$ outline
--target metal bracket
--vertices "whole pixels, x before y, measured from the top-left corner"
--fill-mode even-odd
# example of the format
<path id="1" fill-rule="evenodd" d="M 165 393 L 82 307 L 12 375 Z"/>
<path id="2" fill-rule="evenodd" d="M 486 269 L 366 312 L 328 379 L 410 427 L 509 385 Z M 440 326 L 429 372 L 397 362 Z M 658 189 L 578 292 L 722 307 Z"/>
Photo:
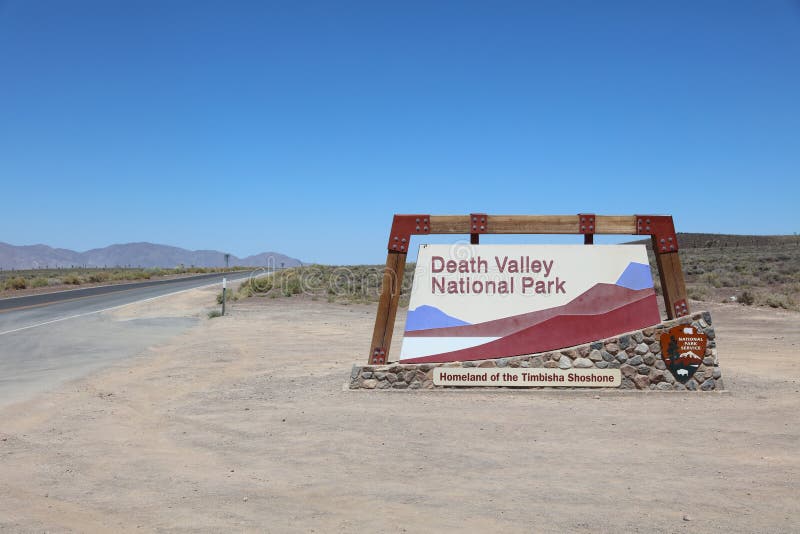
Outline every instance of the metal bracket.
<path id="1" fill-rule="evenodd" d="M 472 213 L 474 214 L 470 214 L 470 244 L 479 244 L 480 240 L 480 234 L 488 233 L 488 216 L 485 214 Z"/>
<path id="2" fill-rule="evenodd" d="M 593 244 L 595 228 L 595 214 L 578 214 L 578 221 L 579 233 L 584 234 L 584 244 L 588 245 Z"/>
<path id="3" fill-rule="evenodd" d="M 595 234 L 595 214 L 578 214 L 579 222 L 579 233 L 584 234 Z"/>
<path id="4" fill-rule="evenodd" d="M 394 215 L 388 246 L 389 252 L 396 252 L 407 253 L 409 247 L 411 235 L 426 234 L 430 234 L 430 215 L 419 214 L 417 215 Z"/>
<path id="5" fill-rule="evenodd" d="M 376 347 L 373 351 L 370 359 L 369 364 L 374 365 L 380 365 L 386 363 L 386 355 L 385 350 L 381 347 Z"/>
<path id="6" fill-rule="evenodd" d="M 681 299 L 674 302 L 675 317 L 681 317 L 689 314 L 687 303 L 685 299 Z"/>
<path id="7" fill-rule="evenodd" d="M 678 252 L 678 243 L 673 221 L 672 216 L 655 215 L 636 215 L 637 230 L 637 234 L 642 235 L 653 235 L 655 252 L 660 253 Z"/>
<path id="8" fill-rule="evenodd" d="M 481 213 L 471 213 L 470 216 L 470 234 L 483 234 L 488 233 L 488 215 Z"/>

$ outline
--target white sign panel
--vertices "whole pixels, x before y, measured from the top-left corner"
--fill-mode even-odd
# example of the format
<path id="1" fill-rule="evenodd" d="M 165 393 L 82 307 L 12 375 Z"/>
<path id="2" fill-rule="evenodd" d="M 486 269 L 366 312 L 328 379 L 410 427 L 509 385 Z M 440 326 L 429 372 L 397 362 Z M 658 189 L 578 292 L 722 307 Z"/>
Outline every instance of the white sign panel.
<path id="1" fill-rule="evenodd" d="M 420 247 L 400 359 L 404 362 L 415 363 L 477 360 L 543 352 L 596 340 L 657 324 L 660 318 L 646 251 L 644 245 L 424 245 Z"/>

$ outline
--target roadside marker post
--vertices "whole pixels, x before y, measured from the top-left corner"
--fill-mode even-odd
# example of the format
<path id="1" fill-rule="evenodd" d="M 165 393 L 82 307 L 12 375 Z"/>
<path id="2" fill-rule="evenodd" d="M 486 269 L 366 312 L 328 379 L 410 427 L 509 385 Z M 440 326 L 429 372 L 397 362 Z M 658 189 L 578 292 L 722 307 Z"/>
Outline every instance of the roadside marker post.
<path id="1" fill-rule="evenodd" d="M 222 289 L 222 316 L 226 315 L 225 314 L 226 291 L 227 281 L 226 277 L 223 277 L 222 284 L 223 288 Z"/>

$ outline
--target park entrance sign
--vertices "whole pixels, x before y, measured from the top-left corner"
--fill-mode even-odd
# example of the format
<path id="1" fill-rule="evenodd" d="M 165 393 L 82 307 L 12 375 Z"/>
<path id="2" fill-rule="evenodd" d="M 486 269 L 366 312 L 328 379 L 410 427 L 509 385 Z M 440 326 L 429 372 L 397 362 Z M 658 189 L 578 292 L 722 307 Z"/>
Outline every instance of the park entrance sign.
<path id="1" fill-rule="evenodd" d="M 471 215 L 395 215 L 387 244 L 388 252 L 367 365 L 354 365 L 350 372 L 349 389 L 384 390 L 492 387 L 532 389 L 569 388 L 608 388 L 674 391 L 712 391 L 724 389 L 716 351 L 716 340 L 710 312 L 689 310 L 672 217 L 667 215 Z M 583 234 L 584 245 L 480 245 L 480 234 Z M 412 289 L 402 284 L 412 236 L 431 234 L 470 235 L 469 244 L 420 246 Z M 390 352 L 399 303 L 409 288 L 410 299 L 402 347 Z M 594 234 L 650 236 L 649 251 L 642 245 L 594 245 Z M 664 310 L 658 310 L 648 255 L 654 253 Z"/>
<path id="2" fill-rule="evenodd" d="M 593 245 L 594 234 L 620 234 L 649 235 L 657 266 L 668 320 L 689 315 L 685 284 L 678 254 L 678 243 L 671 215 L 599 215 L 589 214 L 567 215 L 491 215 L 474 213 L 469 215 L 449 215 L 439 216 L 423 214 L 394 216 L 387 246 L 388 253 L 369 356 L 369 365 L 383 365 L 398 359 L 389 359 L 394 324 L 402 290 L 403 275 L 412 235 L 447 234 L 468 234 L 472 245 L 477 245 L 481 234 L 583 234 L 585 245 Z M 542 261 L 548 259 L 535 257 L 525 260 L 523 253 L 522 263 L 515 265 L 519 269 L 527 268 L 532 271 L 546 268 Z M 541 279 L 536 281 L 545 283 L 545 289 L 556 296 L 559 289 L 555 280 Z M 544 286 L 533 283 L 534 292 Z M 588 271 L 593 267 L 587 263 L 583 268 Z M 509 271 L 512 264 L 510 255 L 508 265 Z M 528 274 L 542 275 L 542 271 Z M 447 264 L 437 266 L 447 269 Z"/>
<path id="3" fill-rule="evenodd" d="M 401 363 L 434 363 L 491 359 L 530 354 L 568 347 L 659 324 L 660 318 L 645 246 L 641 245 L 421 245 L 419 252 L 400 358 Z"/>

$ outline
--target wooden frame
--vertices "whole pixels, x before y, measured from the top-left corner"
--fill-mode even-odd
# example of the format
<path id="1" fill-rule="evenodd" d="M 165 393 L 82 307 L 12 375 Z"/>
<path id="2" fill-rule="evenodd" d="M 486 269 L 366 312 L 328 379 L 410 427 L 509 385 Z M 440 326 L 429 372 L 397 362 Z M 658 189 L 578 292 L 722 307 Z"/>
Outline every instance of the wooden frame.
<path id="1" fill-rule="evenodd" d="M 469 234 L 471 243 L 478 244 L 480 234 L 584 234 L 584 244 L 592 244 L 594 234 L 650 235 L 656 259 L 667 316 L 671 319 L 689 314 L 684 278 L 678 254 L 678 245 L 672 217 L 664 215 L 643 215 L 609 216 L 589 214 L 567 215 L 489 215 L 477 214 L 432 216 L 423 214 L 407 215 L 395 215 L 388 243 L 388 253 L 369 357 L 369 364 L 387 364 L 411 235 L 444 234 Z"/>

